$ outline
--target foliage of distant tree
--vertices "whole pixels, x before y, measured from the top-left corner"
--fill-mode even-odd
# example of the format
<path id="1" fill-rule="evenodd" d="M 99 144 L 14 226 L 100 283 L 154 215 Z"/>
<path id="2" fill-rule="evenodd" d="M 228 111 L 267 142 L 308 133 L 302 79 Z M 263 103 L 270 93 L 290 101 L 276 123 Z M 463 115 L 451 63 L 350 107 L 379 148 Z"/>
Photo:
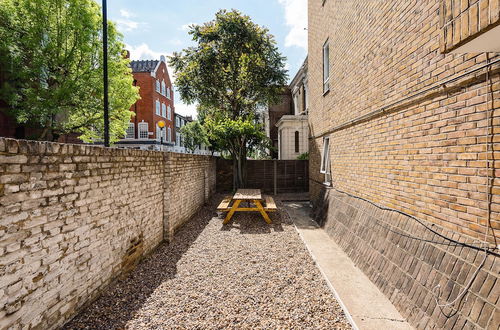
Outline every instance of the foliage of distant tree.
<path id="1" fill-rule="evenodd" d="M 102 19 L 100 8 L 94 0 L 0 0 L 0 66 L 2 71 L 3 83 L 0 89 L 0 97 L 8 104 L 11 115 L 21 124 L 45 128 L 39 139 L 55 139 L 58 135 L 71 132 L 81 133 L 80 138 L 85 141 L 101 139 L 103 134 Z M 122 37 L 113 24 L 109 21 L 108 38 L 109 97 L 110 105 L 110 132 L 111 142 L 124 136 L 131 116 L 130 107 L 139 97 L 137 88 L 133 86 L 133 80 L 127 59 L 123 58 L 123 48 Z"/>
<path id="2" fill-rule="evenodd" d="M 188 123 L 181 128 L 181 132 L 185 148 L 192 153 L 201 145 L 208 145 L 208 143 L 205 131 L 201 124 L 197 121 L 193 121 Z"/>
<path id="3" fill-rule="evenodd" d="M 307 152 L 305 152 L 301 154 L 296 158 L 299 160 L 308 160 L 309 158 L 309 153 Z"/>
<path id="4" fill-rule="evenodd" d="M 257 108 L 277 101 L 280 93 L 288 78 L 284 65 L 285 59 L 278 50 L 274 38 L 267 29 L 252 22 L 250 18 L 235 10 L 230 11 L 222 10 L 216 13 L 215 19 L 202 25 L 191 25 L 189 33 L 197 44 L 173 55 L 169 60 L 176 74 L 176 84 L 182 98 L 186 103 L 199 103 L 199 119 L 206 131 L 208 140 L 214 150 L 231 153 L 234 163 L 234 184 L 236 188 L 245 186 L 245 166 L 248 153 L 255 149 L 268 147 L 269 142 L 264 133 L 263 125 L 258 122 Z"/>

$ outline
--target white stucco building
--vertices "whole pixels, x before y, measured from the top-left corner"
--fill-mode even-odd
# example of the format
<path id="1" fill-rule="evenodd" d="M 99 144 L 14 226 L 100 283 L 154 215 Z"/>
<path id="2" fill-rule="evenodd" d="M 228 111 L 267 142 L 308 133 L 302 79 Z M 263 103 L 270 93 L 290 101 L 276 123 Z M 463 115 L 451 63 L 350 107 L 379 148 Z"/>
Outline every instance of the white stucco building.
<path id="1" fill-rule="evenodd" d="M 307 71 L 307 57 L 303 64 L 290 84 L 290 89 L 292 93 L 293 115 L 283 115 L 276 124 L 278 131 L 278 159 L 289 160 L 296 159 L 301 155 L 308 152 L 308 139 L 309 133 L 307 112 L 308 114 L 308 102 Z"/>

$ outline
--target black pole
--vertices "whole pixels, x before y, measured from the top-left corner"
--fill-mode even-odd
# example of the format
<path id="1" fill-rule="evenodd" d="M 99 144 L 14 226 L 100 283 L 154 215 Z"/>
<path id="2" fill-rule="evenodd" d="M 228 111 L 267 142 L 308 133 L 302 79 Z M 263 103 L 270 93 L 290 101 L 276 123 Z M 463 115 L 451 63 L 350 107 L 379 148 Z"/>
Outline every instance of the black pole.
<path id="1" fill-rule="evenodd" d="M 107 148 L 110 146 L 109 134 L 109 112 L 108 89 L 108 62 L 107 64 L 108 59 L 107 28 L 107 0 L 102 0 L 103 29 L 103 72 L 104 94 L 104 144 Z"/>

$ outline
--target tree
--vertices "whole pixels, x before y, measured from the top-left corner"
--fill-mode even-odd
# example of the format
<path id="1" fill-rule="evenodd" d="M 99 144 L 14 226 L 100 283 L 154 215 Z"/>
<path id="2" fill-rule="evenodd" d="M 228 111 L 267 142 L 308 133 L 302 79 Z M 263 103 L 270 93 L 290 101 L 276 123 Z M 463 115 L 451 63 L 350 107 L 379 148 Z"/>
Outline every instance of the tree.
<path id="1" fill-rule="evenodd" d="M 102 18 L 99 6 L 92 0 L 0 0 L 0 62 L 3 79 L 0 96 L 8 105 L 10 114 L 21 124 L 26 124 L 44 129 L 38 139 L 56 139 L 59 134 L 74 132 L 81 134 L 80 138 L 88 142 L 102 138 L 103 132 L 102 27 Z M 110 118 L 110 133 L 111 141 L 115 141 L 123 136 L 133 113 L 129 111 L 130 107 L 139 97 L 137 88 L 133 86 L 131 71 L 123 54 L 122 36 L 118 33 L 111 21 L 108 26 L 108 51 Z"/>
<path id="2" fill-rule="evenodd" d="M 189 33 L 198 46 L 190 47 L 170 57 L 170 63 L 176 74 L 176 84 L 182 99 L 189 104 L 198 103 L 201 121 L 206 130 L 209 141 L 217 150 L 230 153 L 235 163 L 234 170 L 235 188 L 243 187 L 245 183 L 245 165 L 248 151 L 266 144 L 266 139 L 262 126 L 258 122 L 257 109 L 270 103 L 276 102 L 281 91 L 287 80 L 287 75 L 284 65 L 285 58 L 279 53 L 274 38 L 267 29 L 253 23 L 250 18 L 235 10 L 230 11 L 222 10 L 216 13 L 215 19 L 202 25 L 191 25 Z"/>
<path id="3" fill-rule="evenodd" d="M 204 129 L 201 124 L 197 121 L 193 121 L 188 123 L 181 128 L 181 132 L 184 144 L 186 149 L 193 153 L 197 147 L 203 144 L 207 145 L 208 143 Z"/>

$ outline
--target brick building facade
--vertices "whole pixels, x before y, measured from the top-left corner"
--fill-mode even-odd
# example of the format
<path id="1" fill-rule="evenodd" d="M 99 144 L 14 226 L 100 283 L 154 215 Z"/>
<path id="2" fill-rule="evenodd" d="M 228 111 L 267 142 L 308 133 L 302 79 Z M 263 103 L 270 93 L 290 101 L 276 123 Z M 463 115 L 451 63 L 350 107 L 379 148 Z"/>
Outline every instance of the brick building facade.
<path id="1" fill-rule="evenodd" d="M 310 138 L 310 191 L 317 218 L 324 228 L 413 325 L 421 329 L 443 328 L 450 329 L 498 329 L 500 322 L 500 266 L 498 250 L 500 227 L 500 190 L 498 152 L 500 113 L 500 56 L 495 53 L 480 53 L 499 46 L 500 38 L 473 53 L 459 53 L 474 42 L 495 32 L 499 22 L 499 0 L 463 1 L 449 0 L 409 1 L 404 0 L 376 1 L 309 0 L 309 50 L 308 67 L 310 98 L 309 112 Z"/>
<path id="2" fill-rule="evenodd" d="M 174 122 L 175 118 L 174 93 L 164 55 L 158 60 L 147 60 L 131 61 L 130 65 L 132 69 L 134 80 L 134 84 L 139 87 L 140 99 L 131 107 L 131 111 L 135 113 L 130 122 L 126 137 L 116 144 L 122 145 L 139 146 L 144 146 L 161 143 L 163 133 L 163 143 L 171 145 L 175 144 L 175 129 Z M 162 131 L 158 125 L 161 120 L 166 123 L 165 127 Z"/>

